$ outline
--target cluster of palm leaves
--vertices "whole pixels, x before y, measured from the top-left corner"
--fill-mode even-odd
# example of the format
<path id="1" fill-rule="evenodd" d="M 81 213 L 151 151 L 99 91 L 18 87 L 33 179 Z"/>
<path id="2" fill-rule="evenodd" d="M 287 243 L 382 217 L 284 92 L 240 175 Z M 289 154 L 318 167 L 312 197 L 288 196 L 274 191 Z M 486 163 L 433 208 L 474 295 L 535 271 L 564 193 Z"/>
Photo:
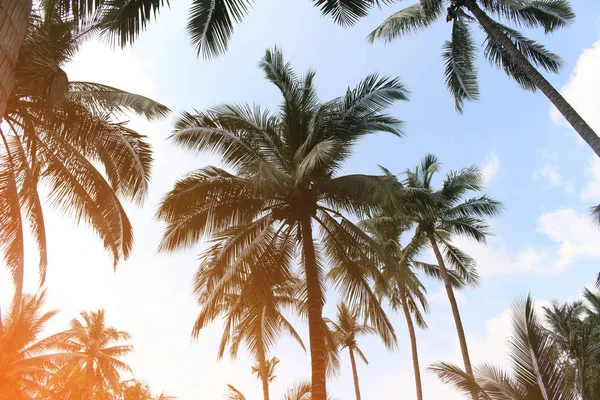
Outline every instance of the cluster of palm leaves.
<path id="1" fill-rule="evenodd" d="M 131 373 L 130 367 L 119 359 L 133 351 L 133 347 L 125 342 L 131 338 L 128 333 L 107 325 L 104 311 L 82 312 L 79 317 L 72 320 L 68 330 L 40 338 L 47 324 L 56 315 L 58 311 L 43 311 L 46 293 L 44 290 L 36 295 L 25 294 L 21 299 L 15 298 L 9 313 L 3 315 L 0 321 L 0 400 L 115 400 L 159 400 L 174 399 L 163 394 L 155 398 L 148 388 L 140 382 L 133 380 L 121 382 L 121 373 Z"/>
<path id="2" fill-rule="evenodd" d="M 466 393 L 476 392 L 480 399 L 492 400 L 551 399 L 559 400 L 596 399 L 600 394 L 600 295 L 585 288 L 584 301 L 554 305 L 544 309 L 545 322 L 538 317 L 535 306 L 530 297 L 515 305 L 513 320 L 513 333 L 509 341 L 512 369 L 508 372 L 497 366 L 485 364 L 477 368 L 474 378 L 457 367 L 443 362 L 430 368 L 443 380 L 454 385 L 458 389 Z"/>

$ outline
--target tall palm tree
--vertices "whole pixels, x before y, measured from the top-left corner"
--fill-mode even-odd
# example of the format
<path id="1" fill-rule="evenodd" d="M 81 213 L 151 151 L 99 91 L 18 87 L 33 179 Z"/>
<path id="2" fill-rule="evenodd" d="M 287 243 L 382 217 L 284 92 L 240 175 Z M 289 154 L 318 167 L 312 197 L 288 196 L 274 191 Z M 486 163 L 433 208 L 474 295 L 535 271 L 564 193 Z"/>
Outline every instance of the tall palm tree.
<path id="1" fill-rule="evenodd" d="M 68 332 L 68 339 L 60 345 L 63 350 L 76 355 L 72 360 L 59 370 L 58 375 L 66 377 L 63 381 L 67 384 L 62 387 L 64 391 L 63 398 L 70 399 L 72 386 L 69 385 L 69 379 L 83 377 L 83 383 L 75 388 L 83 390 L 83 399 L 103 399 L 112 393 L 119 393 L 121 386 L 120 376 L 122 372 L 131 372 L 130 367 L 119 359 L 133 351 L 133 346 L 121 343 L 130 339 L 129 333 L 117 329 L 106 324 L 104 309 L 90 312 L 82 312 L 80 316 L 82 321 L 74 317 L 71 322 L 71 328 Z"/>
<path id="2" fill-rule="evenodd" d="M 413 224 L 408 217 L 400 214 L 391 207 L 378 216 L 373 216 L 360 222 L 360 227 L 369 233 L 384 254 L 381 258 L 382 281 L 377 282 L 376 291 L 383 297 L 387 298 L 393 310 L 402 312 L 404 314 L 409 334 L 415 379 L 417 400 L 423 400 L 423 394 L 416 336 L 414 324 L 423 329 L 427 328 L 423 313 L 428 312 L 428 303 L 426 297 L 426 290 L 415 270 L 419 269 L 435 279 L 441 279 L 439 266 L 423 262 L 417 260 L 418 256 L 426 249 L 427 239 L 422 235 L 415 234 L 409 244 L 404 247 L 401 243 L 402 236 L 412 228 Z M 463 281 L 450 269 L 448 273 L 455 288 L 463 287 Z"/>
<path id="3" fill-rule="evenodd" d="M 465 236 L 480 242 L 485 242 L 490 232 L 484 218 L 498 215 L 501 210 L 501 203 L 484 195 L 467 199 L 463 198 L 470 192 L 477 192 L 481 190 L 481 175 L 475 166 L 448 173 L 442 184 L 441 189 L 434 190 L 432 186 L 432 177 L 441 168 L 436 156 L 427 155 L 413 171 L 407 169 L 403 183 L 413 198 L 412 202 L 404 203 L 405 215 L 409 215 L 416 225 L 415 239 L 424 236 L 433 250 L 450 304 L 456 327 L 465 369 L 468 375 L 473 376 L 464 330 L 453 288 L 454 277 L 458 277 L 464 284 L 477 285 L 478 278 L 473 260 L 452 244 L 451 240 L 455 235 Z M 473 399 L 476 400 L 476 396 L 473 392 Z M 449 274 L 452 269 L 454 274 Z"/>
<path id="4" fill-rule="evenodd" d="M 477 100 L 479 96 L 476 62 L 477 49 L 471 35 L 470 24 L 476 24 L 485 31 L 484 54 L 490 63 L 502 69 L 524 89 L 534 92 L 539 89 L 546 96 L 597 155 L 600 156 L 600 138 L 578 113 L 536 68 L 541 68 L 549 72 L 557 73 L 562 65 L 562 59 L 540 44 L 526 37 L 519 31 L 492 19 L 491 15 L 496 15 L 518 27 L 543 28 L 546 34 L 571 24 L 575 18 L 575 14 L 567 0 L 526 0 L 522 1 L 502 0 L 422 0 L 417 3 L 401 10 L 387 19 L 367 37 L 371 42 L 381 39 L 389 42 L 404 35 L 426 28 L 444 16 L 445 5 L 447 5 L 446 21 L 452 22 L 451 40 L 444 42 L 442 57 L 444 58 L 446 83 L 455 100 L 456 109 L 462 113 L 464 100 Z"/>
<path id="5" fill-rule="evenodd" d="M 0 318 L 0 400 L 23 400 L 41 397 L 46 399 L 51 393 L 46 384 L 56 366 L 70 360 L 71 355 L 60 351 L 60 345 L 66 338 L 65 333 L 54 334 L 43 339 L 39 338 L 47 323 L 56 315 L 57 311 L 42 312 L 46 295 L 44 291 L 36 295 L 25 294 L 19 301 L 23 304 L 17 306 L 15 297 L 9 313 Z"/>
<path id="6" fill-rule="evenodd" d="M 273 371 L 279 359 L 267 359 L 269 353 L 282 333 L 288 333 L 304 348 L 301 338 L 284 314 L 285 309 L 295 310 L 302 307 L 302 302 L 298 297 L 298 282 L 278 267 L 282 260 L 279 249 L 268 249 L 257 263 L 248 264 L 238 270 L 228 271 L 216 261 L 222 249 L 220 242 L 207 251 L 196 275 L 195 288 L 201 308 L 193 330 L 193 337 L 197 338 L 203 328 L 216 319 L 225 318 L 224 330 L 218 352 L 218 358 L 222 358 L 228 346 L 232 358 L 236 357 L 241 344 L 245 343 L 250 352 L 257 362 L 256 372 L 262 384 L 264 400 L 269 400 L 269 385 L 274 377 Z"/>
<path id="7" fill-rule="evenodd" d="M 62 67 L 72 59 L 89 31 L 79 29 L 74 20 L 63 20 L 51 12 L 34 16 L 30 20 L 30 26 L 18 59 L 15 85 L 8 100 L 0 137 L 0 239 L 7 266 L 12 273 L 16 288 L 17 300 L 21 294 L 24 276 L 24 231 L 28 229 L 32 232 L 39 248 L 40 281 L 44 280 L 47 259 L 45 225 L 38 185 L 45 184 L 49 189 L 49 200 L 62 211 L 91 224 L 116 263 L 129 255 L 133 241 L 132 228 L 118 196 L 141 203 L 147 194 L 152 162 L 152 152 L 145 136 L 127 127 L 126 123 L 119 121 L 126 112 L 141 115 L 151 120 L 165 116 L 169 109 L 147 98 L 107 86 L 89 82 L 70 82 Z M 104 167 L 105 173 L 101 173 L 98 166 Z"/>
<path id="8" fill-rule="evenodd" d="M 91 1 L 83 0 L 43 0 L 46 9 L 56 9 L 62 16 L 71 16 L 83 24 L 93 22 L 98 33 L 123 47 L 134 42 L 146 26 L 169 1 L 165 0 L 148 0 L 126 1 L 104 0 Z M 252 0 L 193 0 L 190 7 L 187 29 L 198 54 L 202 54 L 206 57 L 213 57 L 225 52 L 235 24 L 239 24 L 243 19 L 253 4 Z M 27 22 L 32 10 L 32 0 L 3 0 L 0 6 L 0 24 L 4 29 L 0 38 L 0 120 L 2 120 L 7 99 L 14 83 L 14 70 L 27 27 Z M 391 0 L 312 0 L 315 7 L 319 7 L 323 15 L 331 15 L 336 22 L 344 26 L 352 24 L 359 18 L 367 14 L 370 8 L 393 1 Z"/>
<path id="9" fill-rule="evenodd" d="M 380 78 L 372 74 L 344 96 L 320 103 L 313 82 L 315 72 L 309 71 L 302 79 L 296 75 L 279 50 L 267 51 L 260 64 L 268 80 L 277 86 L 284 99 L 278 114 L 272 115 L 257 106 L 243 105 L 224 105 L 196 114 L 185 113 L 178 119 L 172 140 L 186 149 L 215 152 L 222 157 L 222 162 L 233 169 L 233 173 L 211 166 L 197 170 L 178 182 L 162 201 L 157 218 L 167 223 L 160 250 L 173 251 L 193 245 L 203 236 L 215 238 L 221 245 L 214 253 L 214 263 L 234 276 L 246 264 L 258 263 L 268 248 L 286 249 L 276 267 L 291 272 L 294 256 L 299 256 L 305 280 L 303 291 L 308 318 L 312 373 L 312 391 L 314 400 L 324 400 L 326 396 L 326 346 L 322 313 L 325 297 L 326 266 L 323 262 L 324 255 L 340 269 L 334 282 L 344 295 L 364 306 L 364 311 L 375 328 L 385 336 L 387 343 L 392 343 L 394 335 L 392 327 L 370 287 L 370 278 L 378 271 L 368 263 L 355 262 L 364 257 L 363 244 L 371 239 L 339 211 L 360 216 L 365 210 L 382 204 L 395 194 L 387 177 L 362 175 L 336 176 L 339 169 L 351 153 L 352 147 L 360 137 L 380 131 L 399 134 L 399 121 L 383 112 L 394 102 L 406 99 L 406 88 L 396 79 Z M 321 240 L 317 242 L 312 223 L 320 227 Z M 346 252 L 347 248 L 354 248 L 354 254 Z"/>
<path id="10" fill-rule="evenodd" d="M 266 374 L 266 379 L 268 383 L 272 383 L 276 379 L 275 370 L 277 366 L 280 362 L 279 358 L 275 357 L 266 360 L 265 365 L 260 365 L 260 363 L 256 365 L 252 366 L 252 373 L 256 375 L 259 379 L 263 380 L 262 376 Z"/>
<path id="11" fill-rule="evenodd" d="M 376 329 L 371 326 L 359 322 L 360 315 L 359 311 L 356 307 L 351 311 L 344 302 L 337 305 L 337 313 L 335 321 L 326 319 L 326 322 L 332 332 L 336 342 L 341 349 L 348 348 L 353 375 L 355 394 L 357 400 L 361 399 L 358 375 L 356 363 L 355 354 L 358 354 L 361 359 L 368 365 L 368 361 L 364 354 L 357 344 L 357 337 L 366 334 L 377 334 Z"/>
<path id="12" fill-rule="evenodd" d="M 530 296 L 523 304 L 518 305 L 515 309 L 513 320 L 513 335 L 509 343 L 510 349 L 509 355 L 512 362 L 512 371 L 504 371 L 500 368 L 489 364 L 485 364 L 476 369 L 475 377 L 462 371 L 459 367 L 450 364 L 442 363 L 430 367 L 444 382 L 452 384 L 458 389 L 466 394 L 476 392 L 479 399 L 492 400 L 514 400 L 537 399 L 574 400 L 578 398 L 571 379 L 565 371 L 560 362 L 552 340 L 537 317 Z"/>

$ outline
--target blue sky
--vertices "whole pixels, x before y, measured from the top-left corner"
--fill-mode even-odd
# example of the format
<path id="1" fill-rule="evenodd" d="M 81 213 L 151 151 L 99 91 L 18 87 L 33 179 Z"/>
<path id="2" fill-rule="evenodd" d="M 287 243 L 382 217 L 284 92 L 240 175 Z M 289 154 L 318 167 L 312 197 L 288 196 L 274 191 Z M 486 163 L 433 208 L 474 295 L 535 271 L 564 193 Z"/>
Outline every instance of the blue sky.
<path id="1" fill-rule="evenodd" d="M 173 1 L 171 11 L 164 11 L 132 49 L 113 51 L 103 42 L 88 42 L 67 70 L 71 79 L 96 81 L 150 96 L 175 110 L 167 120 L 151 124 L 134 118 L 131 125 L 150 136 L 157 156 L 150 196 L 142 209 L 128 206 L 137 237 L 134 254 L 113 273 L 112 264 L 89 228 L 78 226 L 57 214 L 49 213 L 50 264 L 47 283 L 50 307 L 64 310 L 49 329 L 62 329 L 80 310 L 104 307 L 111 323 L 132 333 L 137 352 L 127 359 L 139 379 L 146 380 L 156 391 L 165 390 L 183 400 L 221 398 L 229 382 L 253 399 L 260 398 L 260 384 L 250 373 L 251 361 L 242 353 L 236 362 L 215 360 L 220 331 L 218 324 L 201 335 L 197 344 L 190 340 L 191 327 L 198 310 L 191 293 L 191 279 L 197 265 L 196 256 L 200 248 L 172 256 L 155 254 L 162 227 L 152 218 L 160 198 L 180 176 L 194 169 L 219 162 L 212 156 L 186 154 L 166 141 L 176 114 L 182 110 L 201 109 L 224 102 L 256 102 L 275 111 L 280 101 L 276 88 L 266 82 L 256 64 L 268 46 L 279 45 L 299 73 L 311 67 L 317 71 L 316 81 L 323 101 L 339 95 L 370 72 L 399 77 L 412 91 L 411 101 L 394 105 L 393 114 L 406 121 L 406 137 L 400 138 L 380 134 L 362 140 L 343 172 L 376 173 L 379 163 L 397 174 L 414 165 L 429 152 L 438 155 L 445 171 L 475 164 L 483 167 L 488 184 L 487 193 L 505 203 L 506 211 L 492 222 L 496 234 L 485 247 L 459 238 L 457 243 L 476 258 L 483 280 L 481 287 L 459 293 L 459 300 L 474 361 L 504 363 L 504 342 L 511 329 L 509 311 L 513 300 L 530 292 L 542 302 L 575 298 L 600 270 L 600 234 L 587 217 L 589 206 L 600 201 L 600 163 L 571 129 L 556 116 L 545 96 L 522 91 L 512 80 L 479 58 L 481 101 L 467 104 L 463 115 L 457 114 L 444 84 L 441 46 L 450 33 L 450 25 L 441 21 L 428 30 L 387 45 L 366 43 L 365 36 L 384 18 L 400 8 L 400 4 L 377 10 L 354 27 L 343 29 L 321 16 L 308 0 L 257 0 L 255 8 L 237 31 L 227 54 L 211 62 L 196 58 L 184 30 L 188 2 Z M 600 132 L 600 18 L 600 6 L 593 0 L 580 0 L 573 4 L 578 16 L 575 25 L 546 37 L 537 31 L 530 34 L 564 58 L 562 74 L 548 77 L 595 128 Z M 364 399 L 414 398 L 409 346 L 402 315 L 392 315 L 399 338 L 399 351 L 387 353 L 377 338 L 364 338 L 362 344 L 371 364 L 358 366 Z M 431 305 L 428 331 L 417 333 L 424 367 L 437 360 L 461 362 L 448 303 L 439 283 L 427 281 Z M 274 398 L 293 382 L 309 376 L 309 358 L 290 339 L 283 339 L 274 353 L 282 360 L 272 391 Z M 352 399 L 351 374 L 345 354 L 344 369 L 330 385 L 334 397 Z M 426 372 L 425 398 L 461 399 Z M 28 288 L 36 290 L 33 251 L 29 260 Z M 10 290 L 1 290 L 0 299 L 3 306 L 9 302 Z M 473 28 L 481 44 L 481 32 Z M 300 331 L 307 336 L 299 321 Z"/>

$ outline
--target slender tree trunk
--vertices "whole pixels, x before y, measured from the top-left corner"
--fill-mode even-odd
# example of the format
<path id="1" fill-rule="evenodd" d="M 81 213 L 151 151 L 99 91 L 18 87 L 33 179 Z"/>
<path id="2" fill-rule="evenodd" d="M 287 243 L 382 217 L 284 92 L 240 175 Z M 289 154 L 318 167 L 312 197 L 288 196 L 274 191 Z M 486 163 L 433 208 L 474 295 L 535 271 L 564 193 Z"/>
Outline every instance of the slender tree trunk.
<path id="1" fill-rule="evenodd" d="M 326 350 L 325 341 L 324 322 L 322 318 L 323 300 L 323 296 L 313 239 L 311 223 L 311 216 L 307 213 L 300 222 L 301 226 L 303 258 L 306 278 L 309 334 L 312 376 L 311 374 L 311 400 L 326 400 Z"/>
<path id="2" fill-rule="evenodd" d="M 522 54 L 507 35 L 504 32 L 477 4 L 475 0 L 467 0 L 464 4 L 477 20 L 486 32 L 500 43 L 517 67 L 532 80 L 538 89 L 542 91 L 551 102 L 560 112 L 581 137 L 592 149 L 600 158 L 600 138 L 588 124 L 566 100 Z"/>
<path id="3" fill-rule="evenodd" d="M 451 307 L 457 331 L 460 346 L 466 373 L 471 377 L 475 377 L 474 376 L 470 359 L 465 335 L 458 307 L 446 266 L 434 236 L 432 232 L 428 232 L 427 235 L 439 265 L 441 274 Z M 476 391 L 472 391 L 471 394 L 473 400 L 478 400 L 478 395 Z"/>
<path id="4" fill-rule="evenodd" d="M 361 400 L 359 382 L 357 369 L 356 362 L 353 350 L 351 347 L 348 347 L 351 363 L 353 375 L 354 385 L 356 400 Z"/>
<path id="5" fill-rule="evenodd" d="M 267 369 L 266 365 L 266 361 L 264 352 L 261 352 L 259 358 L 260 378 L 262 383 L 263 395 L 264 400 L 270 400 L 269 391 L 269 378 Z"/>
<path id="6" fill-rule="evenodd" d="M 20 48 L 25 37 L 28 25 L 29 16 L 31 12 L 32 0 L 0 0 L 0 122 L 4 115 L 8 98 L 12 90 L 14 84 L 15 68 Z"/>
<path id="7" fill-rule="evenodd" d="M 405 290 L 401 288 L 401 300 L 402 304 L 403 312 L 405 316 L 410 338 L 414 373 L 415 377 L 416 392 L 417 396 L 417 400 L 423 400 L 422 387 L 420 369 L 418 355 L 418 351 L 415 331 L 410 312 L 406 299 Z"/>

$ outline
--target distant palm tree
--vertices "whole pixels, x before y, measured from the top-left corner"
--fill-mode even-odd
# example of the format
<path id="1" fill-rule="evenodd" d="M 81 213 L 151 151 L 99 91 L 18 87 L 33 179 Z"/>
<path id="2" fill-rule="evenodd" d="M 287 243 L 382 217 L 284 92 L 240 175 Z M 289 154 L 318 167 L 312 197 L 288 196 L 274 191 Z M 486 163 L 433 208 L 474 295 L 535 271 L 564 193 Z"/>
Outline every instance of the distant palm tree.
<path id="1" fill-rule="evenodd" d="M 575 18 L 575 14 L 567 0 L 535 0 L 523 1 L 501 0 L 423 0 L 392 15 L 369 35 L 370 42 L 380 39 L 389 41 L 428 27 L 444 16 L 445 5 L 447 5 L 446 21 L 452 21 L 451 40 L 445 42 L 442 55 L 445 61 L 445 71 L 446 83 L 454 97 L 457 110 L 462 112 L 464 100 L 477 100 L 479 96 L 476 62 L 477 48 L 474 44 L 469 25 L 475 23 L 485 32 L 484 55 L 490 63 L 502 69 L 524 89 L 535 92 L 539 88 L 599 157 L 600 155 L 600 139 L 591 127 L 535 67 L 539 67 L 549 72 L 557 73 L 562 65 L 561 58 L 549 51 L 540 44 L 526 37 L 522 33 L 491 18 L 493 14 L 519 27 L 543 28 L 546 34 L 571 24 Z"/>
<path id="2" fill-rule="evenodd" d="M 304 345 L 299 335 L 284 314 L 285 309 L 296 310 L 302 307 L 302 302 L 298 297 L 298 282 L 286 274 L 281 274 L 278 253 L 268 249 L 257 263 L 248 264 L 231 274 L 215 261 L 223 247 L 218 244 L 207 251 L 196 275 L 195 288 L 201 308 L 193 330 L 193 337 L 197 338 L 203 328 L 216 319 L 225 318 L 225 325 L 218 353 L 220 360 L 228 346 L 232 358 L 236 357 L 241 343 L 245 344 L 258 363 L 257 367 L 253 367 L 262 384 L 264 400 L 269 400 L 269 384 L 274 378 L 273 371 L 279 360 L 275 358 L 267 360 L 268 355 L 280 335 L 285 332 L 294 338 L 304 349 Z"/>
<path id="3" fill-rule="evenodd" d="M 66 384 L 63 388 L 68 394 L 73 387 L 69 385 L 69 379 L 83 377 L 83 383 L 76 386 L 84 392 L 84 398 L 101 400 L 112 393 L 119 393 L 121 386 L 120 376 L 121 372 L 131 372 L 130 367 L 119 359 L 133 351 L 133 346 L 121 342 L 131 339 L 129 333 L 106 325 L 104 309 L 91 312 L 82 312 L 80 316 L 82 320 L 74 318 L 71 322 L 71 329 L 67 331 L 68 339 L 60 345 L 63 350 L 76 355 L 71 361 L 63 367 L 58 373 L 65 377 Z M 69 398 L 66 394 L 63 398 Z"/>
<path id="4" fill-rule="evenodd" d="M 43 339 L 38 338 L 47 323 L 56 315 L 57 311 L 42 312 L 46 295 L 44 291 L 37 295 L 25 295 L 19 300 L 23 303 L 19 306 L 13 302 L 10 312 L 2 316 L 0 320 L 0 400 L 27 400 L 37 398 L 48 398 L 53 394 L 45 384 L 51 376 L 55 366 L 60 365 L 71 359 L 71 355 L 59 352 L 60 345 L 65 339 L 65 333 L 54 334 Z"/>
<path id="5" fill-rule="evenodd" d="M 133 242 L 132 228 L 118 196 L 141 203 L 147 194 L 152 162 L 152 151 L 144 136 L 127 127 L 126 123 L 118 121 L 128 111 L 151 119 L 163 117 L 169 110 L 164 106 L 144 97 L 99 84 L 87 82 L 70 82 L 62 67 L 70 61 L 87 35 L 87 31 L 79 29 L 73 20 L 62 20 L 53 13 L 32 16 L 29 29 L 16 64 L 15 85 L 9 97 L 0 134 L 0 239 L 7 266 L 12 273 L 16 288 L 17 300 L 21 295 L 24 276 L 24 230 L 30 229 L 39 248 L 40 281 L 44 280 L 47 261 L 45 223 L 38 186 L 45 185 L 49 190 L 50 204 L 57 206 L 59 210 L 91 224 L 116 263 L 129 255 Z M 106 170 L 104 174 L 99 171 L 100 166 Z"/>
<path id="6" fill-rule="evenodd" d="M 307 381 L 301 381 L 287 390 L 283 395 L 282 400 L 312 400 L 313 398 L 311 395 L 311 385 L 310 381 L 306 380 Z M 228 392 L 225 398 L 227 400 L 247 400 L 247 398 L 237 389 L 233 385 L 228 385 Z M 332 400 L 334 399 L 328 396 L 327 400 Z"/>
<path id="7" fill-rule="evenodd" d="M 131 379 L 123 382 L 122 381 L 119 393 L 116 400 L 176 400 L 176 397 L 169 396 L 163 393 L 157 396 L 153 396 L 151 391 L 148 385 L 135 379 Z"/>
<path id="8" fill-rule="evenodd" d="M 466 394 L 477 393 L 478 399 L 493 400 L 524 400 L 535 399 L 576 400 L 578 397 L 571 379 L 559 360 L 552 337 L 548 334 L 537 317 L 530 296 L 523 304 L 519 304 L 515 309 L 513 319 L 513 335 L 509 342 L 512 367 L 510 371 L 505 371 L 493 365 L 485 364 L 477 368 L 475 377 L 463 371 L 458 367 L 447 363 L 439 363 L 429 368 L 434 372 L 446 383 L 450 383 Z"/>
<path id="9" fill-rule="evenodd" d="M 377 334 L 377 330 L 369 325 L 361 324 L 358 320 L 360 316 L 358 308 L 351 310 L 343 303 L 339 303 L 337 307 L 337 315 L 335 321 L 327 319 L 325 320 L 331 330 L 336 342 L 341 349 L 347 348 L 349 353 L 353 375 L 355 394 L 357 400 L 361 400 L 361 396 L 360 391 L 358 375 L 355 357 L 355 353 L 358 354 L 363 361 L 368 365 L 368 361 L 364 354 L 357 344 L 357 337 L 366 334 Z"/>
<path id="10" fill-rule="evenodd" d="M 448 297 L 455 322 L 466 373 L 473 376 L 469 354 L 463 327 L 453 288 L 457 277 L 466 284 L 477 285 L 478 279 L 474 261 L 451 243 L 453 237 L 459 235 L 468 237 L 480 242 L 485 242 L 490 230 L 484 218 L 497 215 L 502 209 L 501 203 L 485 195 L 464 200 L 464 196 L 470 192 L 481 191 L 481 175 L 475 166 L 448 173 L 440 190 L 433 190 L 432 179 L 441 166 L 434 155 L 427 155 L 413 171 L 406 170 L 404 184 L 414 200 L 404 204 L 405 212 L 416 225 L 415 239 L 424 236 L 433 250 Z M 475 393 L 472 398 L 476 400 Z M 448 271 L 453 271 L 452 276 Z"/>
<path id="11" fill-rule="evenodd" d="M 379 78 L 373 74 L 342 96 L 326 102 L 320 102 L 313 83 L 315 73 L 310 71 L 302 79 L 296 75 L 279 50 L 267 51 L 260 65 L 269 81 L 278 87 L 284 99 L 279 114 L 271 115 L 258 106 L 242 105 L 221 105 L 208 111 L 182 115 L 177 122 L 172 140 L 188 150 L 214 152 L 220 155 L 223 163 L 233 169 L 234 174 L 212 166 L 197 170 L 178 182 L 164 198 L 158 212 L 158 218 L 167 224 L 160 249 L 172 251 L 191 246 L 203 237 L 223 238 L 214 254 L 214 264 L 234 275 L 247 264 L 259 263 L 267 249 L 275 246 L 284 253 L 277 267 L 289 276 L 295 255 L 301 255 L 301 266 L 305 279 L 304 291 L 308 318 L 312 372 L 312 391 L 314 400 L 326 400 L 326 339 L 322 316 L 326 267 L 322 260 L 325 255 L 340 269 L 334 282 L 344 295 L 368 307 L 364 311 L 375 328 L 384 334 L 388 343 L 394 339 L 393 329 L 371 288 L 370 279 L 378 271 L 365 263 L 356 262 L 363 256 L 364 243 L 371 239 L 339 211 L 357 216 L 388 201 L 394 195 L 385 176 L 354 175 L 336 176 L 357 140 L 367 135 L 381 131 L 399 134 L 399 121 L 383 112 L 395 101 L 406 100 L 406 88 L 396 79 Z M 320 227 L 321 240 L 316 242 L 313 223 Z M 354 248 L 354 254 L 348 254 L 347 248 Z"/>
<path id="12" fill-rule="evenodd" d="M 260 363 L 252 367 L 252 373 L 255 374 L 258 378 L 262 380 L 262 376 L 266 374 L 266 379 L 268 383 L 274 382 L 272 381 L 276 379 L 275 371 L 276 367 L 280 362 L 279 358 L 273 357 L 265 361 L 265 365 L 260 365 Z"/>

